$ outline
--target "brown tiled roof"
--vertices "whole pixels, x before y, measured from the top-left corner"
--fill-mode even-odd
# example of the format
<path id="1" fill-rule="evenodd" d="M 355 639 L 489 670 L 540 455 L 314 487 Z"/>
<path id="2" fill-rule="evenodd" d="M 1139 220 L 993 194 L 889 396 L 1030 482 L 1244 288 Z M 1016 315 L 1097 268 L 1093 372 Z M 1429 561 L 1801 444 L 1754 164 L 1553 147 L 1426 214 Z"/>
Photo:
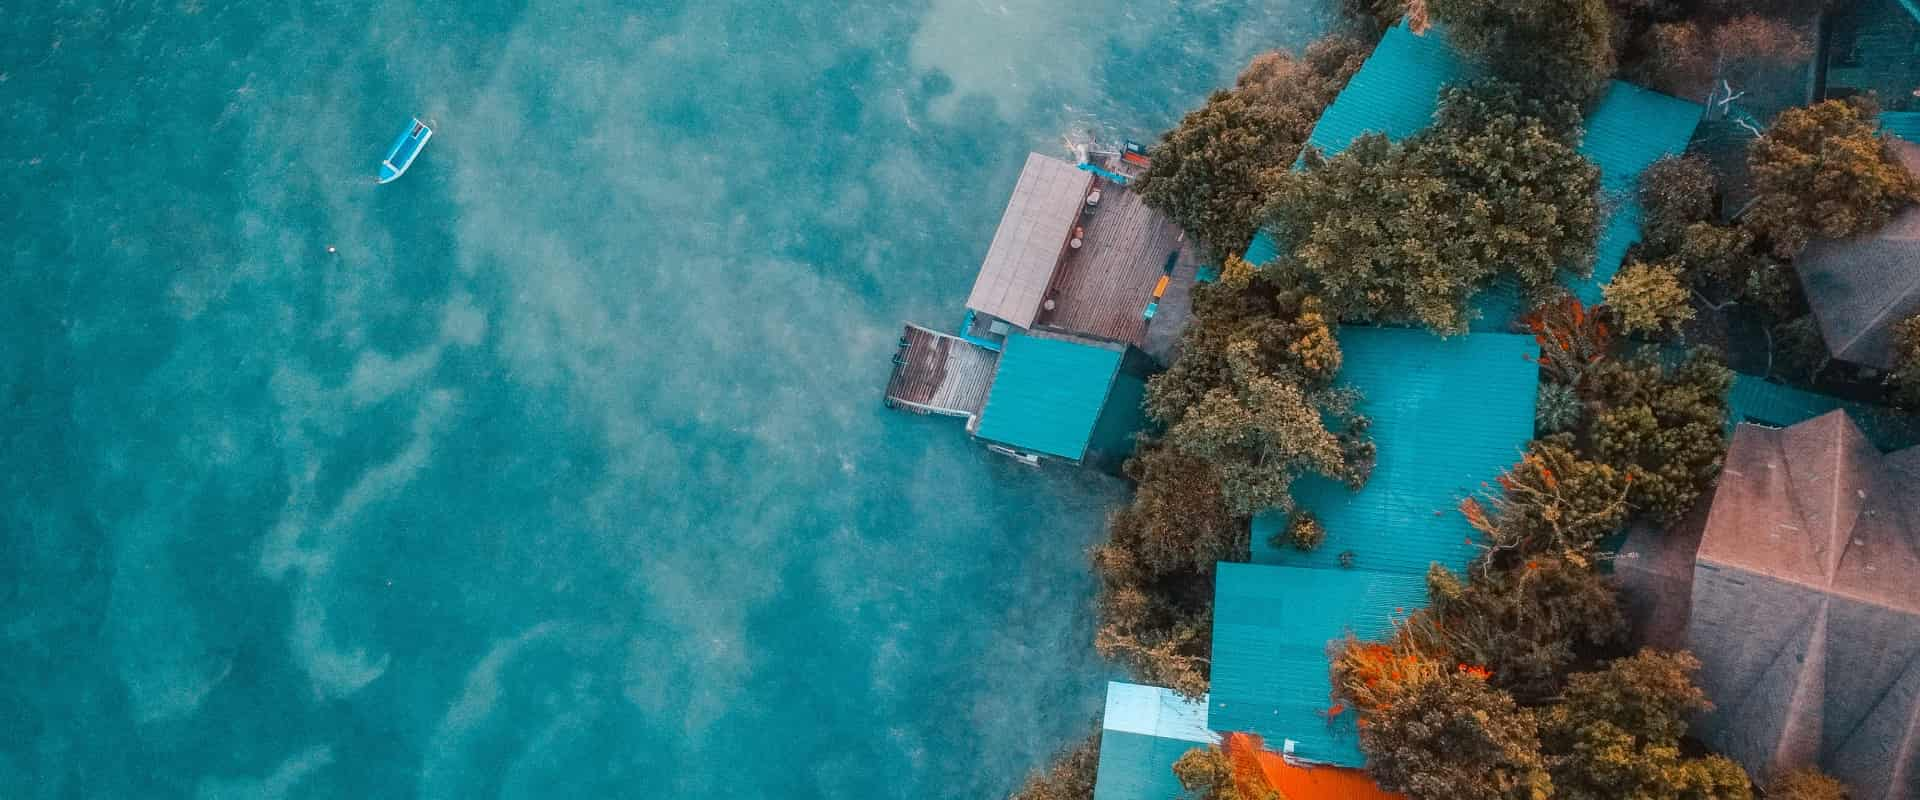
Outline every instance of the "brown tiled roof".
<path id="1" fill-rule="evenodd" d="M 1854 786 L 1855 798 L 1886 800 L 1920 797 L 1920 448 L 1880 455 L 1843 412 L 1834 412 L 1783 430 L 1739 425 L 1728 454 L 1696 558 L 1687 643 L 1702 660 L 1701 684 L 1718 707 L 1695 729 L 1699 736 L 1763 777 L 1777 770 L 1814 762 Z"/>

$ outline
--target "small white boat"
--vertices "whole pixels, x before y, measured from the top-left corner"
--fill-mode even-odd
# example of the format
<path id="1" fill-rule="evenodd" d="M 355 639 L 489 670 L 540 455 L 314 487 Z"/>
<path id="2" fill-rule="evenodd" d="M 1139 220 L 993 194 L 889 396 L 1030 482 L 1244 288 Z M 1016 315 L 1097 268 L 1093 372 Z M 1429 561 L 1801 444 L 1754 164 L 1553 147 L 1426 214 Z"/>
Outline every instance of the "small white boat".
<path id="1" fill-rule="evenodd" d="M 432 128 L 415 117 L 409 126 L 394 143 L 380 164 L 378 183 L 383 184 L 389 183 L 403 175 L 418 156 L 433 133 Z"/>

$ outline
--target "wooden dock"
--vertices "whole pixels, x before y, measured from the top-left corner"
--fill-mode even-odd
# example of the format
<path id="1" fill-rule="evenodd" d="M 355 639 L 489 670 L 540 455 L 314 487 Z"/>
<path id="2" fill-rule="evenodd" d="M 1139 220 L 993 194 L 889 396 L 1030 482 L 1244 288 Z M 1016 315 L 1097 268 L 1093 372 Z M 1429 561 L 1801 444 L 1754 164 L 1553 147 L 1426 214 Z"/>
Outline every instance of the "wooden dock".
<path id="1" fill-rule="evenodd" d="M 1098 206 L 1082 214 L 1080 225 L 1085 228 L 1081 249 L 1067 249 L 1055 271 L 1048 295 L 1055 308 L 1042 310 L 1037 321 L 1040 326 L 1134 344 L 1164 362 L 1179 328 L 1184 326 L 1190 303 L 1187 296 L 1194 278 L 1199 248 L 1197 242 L 1185 239 L 1180 229 L 1158 212 L 1148 208 L 1137 193 L 1105 179 L 1099 183 L 1102 198 Z M 1176 259 L 1172 279 L 1152 322 L 1143 317 L 1155 286 L 1165 272 L 1170 255 Z M 1156 337 L 1149 331 L 1172 331 Z"/>
<path id="2" fill-rule="evenodd" d="M 984 406 L 1000 354 L 950 335 L 908 324 L 904 327 L 903 344 L 894 357 L 895 366 L 886 391 L 886 399 L 890 405 L 924 413 L 976 418 Z"/>

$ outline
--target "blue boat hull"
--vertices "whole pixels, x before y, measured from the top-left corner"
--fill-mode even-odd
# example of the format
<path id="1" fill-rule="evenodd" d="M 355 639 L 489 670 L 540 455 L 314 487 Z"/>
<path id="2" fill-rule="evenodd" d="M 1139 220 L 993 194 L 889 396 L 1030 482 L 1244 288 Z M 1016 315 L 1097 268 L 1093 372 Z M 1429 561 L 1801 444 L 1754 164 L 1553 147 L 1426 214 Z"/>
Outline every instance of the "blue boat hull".
<path id="1" fill-rule="evenodd" d="M 389 149 L 379 166 L 378 183 L 383 184 L 389 183 L 404 174 L 423 149 L 427 141 L 432 137 L 433 130 L 425 123 L 414 117 Z"/>

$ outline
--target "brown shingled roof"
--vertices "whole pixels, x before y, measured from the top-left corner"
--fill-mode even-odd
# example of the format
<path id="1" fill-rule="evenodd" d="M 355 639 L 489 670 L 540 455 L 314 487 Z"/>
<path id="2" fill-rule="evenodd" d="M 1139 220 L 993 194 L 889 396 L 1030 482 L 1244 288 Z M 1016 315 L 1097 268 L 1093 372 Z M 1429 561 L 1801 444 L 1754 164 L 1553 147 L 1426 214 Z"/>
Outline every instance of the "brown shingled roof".
<path id="1" fill-rule="evenodd" d="M 1920 797 L 1920 448 L 1880 455 L 1843 412 L 1835 412 L 1783 430 L 1741 424 L 1733 438 L 1696 560 L 1687 643 L 1702 660 L 1701 684 L 1719 708 L 1702 718 L 1697 734 L 1762 777 L 1783 769 L 1814 762 L 1852 785 L 1857 798 L 1888 800 Z"/>

